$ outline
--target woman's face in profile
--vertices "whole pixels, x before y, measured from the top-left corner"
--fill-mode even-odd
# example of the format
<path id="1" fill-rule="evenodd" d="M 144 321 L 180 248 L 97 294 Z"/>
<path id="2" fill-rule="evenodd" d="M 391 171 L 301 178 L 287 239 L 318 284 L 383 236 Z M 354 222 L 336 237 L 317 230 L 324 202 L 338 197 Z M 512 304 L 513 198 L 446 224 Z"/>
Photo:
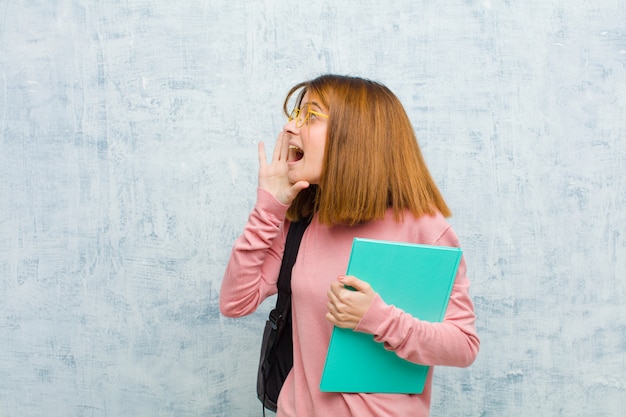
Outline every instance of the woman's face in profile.
<path id="1" fill-rule="evenodd" d="M 321 176 L 327 137 L 328 121 L 328 110 L 320 102 L 318 98 L 306 92 L 300 105 L 300 109 L 294 114 L 292 119 L 284 126 L 283 130 L 288 136 L 289 143 L 288 166 L 288 179 L 292 184 L 298 181 L 306 181 L 312 184 L 319 184 Z"/>

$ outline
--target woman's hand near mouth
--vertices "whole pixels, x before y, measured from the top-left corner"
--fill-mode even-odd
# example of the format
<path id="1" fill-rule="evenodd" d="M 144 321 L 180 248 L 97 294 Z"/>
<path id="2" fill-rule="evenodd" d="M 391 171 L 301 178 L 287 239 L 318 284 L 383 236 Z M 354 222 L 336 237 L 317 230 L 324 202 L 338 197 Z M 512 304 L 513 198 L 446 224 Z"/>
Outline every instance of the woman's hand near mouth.
<path id="1" fill-rule="evenodd" d="M 268 165 L 267 161 L 264 142 L 260 142 L 258 146 L 258 153 L 260 166 L 258 183 L 259 187 L 269 192 L 277 198 L 282 204 L 289 205 L 301 190 L 308 188 L 309 184 L 307 181 L 298 181 L 294 184 L 291 184 L 288 179 L 288 161 L 289 151 L 288 136 L 282 130 L 276 142 L 271 161 Z"/>

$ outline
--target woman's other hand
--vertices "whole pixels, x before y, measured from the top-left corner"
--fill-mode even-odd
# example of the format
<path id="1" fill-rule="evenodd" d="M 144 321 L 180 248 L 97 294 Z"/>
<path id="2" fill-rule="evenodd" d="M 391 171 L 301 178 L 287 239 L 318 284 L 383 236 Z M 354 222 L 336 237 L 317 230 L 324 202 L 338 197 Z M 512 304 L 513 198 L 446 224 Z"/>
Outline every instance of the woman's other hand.
<path id="1" fill-rule="evenodd" d="M 332 283 L 328 295 L 329 302 L 327 304 L 328 312 L 326 315 L 327 320 L 336 326 L 343 328 L 354 329 L 368 310 L 376 295 L 375 291 L 371 287 L 368 283 L 353 276 L 339 276 L 337 281 Z"/>

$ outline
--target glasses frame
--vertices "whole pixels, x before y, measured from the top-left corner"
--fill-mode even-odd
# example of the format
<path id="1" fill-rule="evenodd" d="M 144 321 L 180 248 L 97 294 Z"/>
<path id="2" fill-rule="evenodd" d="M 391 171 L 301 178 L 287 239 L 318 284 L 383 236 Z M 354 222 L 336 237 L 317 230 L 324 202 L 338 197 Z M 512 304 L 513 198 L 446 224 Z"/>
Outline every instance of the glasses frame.
<path id="1" fill-rule="evenodd" d="M 321 117 L 327 119 L 329 118 L 329 116 L 319 112 L 310 109 L 310 108 L 306 110 L 306 114 L 303 119 L 300 117 L 302 113 L 301 109 L 296 107 L 292 111 L 288 118 L 288 121 L 296 120 L 296 127 L 300 128 L 307 124 L 312 113 L 314 116 Z"/>

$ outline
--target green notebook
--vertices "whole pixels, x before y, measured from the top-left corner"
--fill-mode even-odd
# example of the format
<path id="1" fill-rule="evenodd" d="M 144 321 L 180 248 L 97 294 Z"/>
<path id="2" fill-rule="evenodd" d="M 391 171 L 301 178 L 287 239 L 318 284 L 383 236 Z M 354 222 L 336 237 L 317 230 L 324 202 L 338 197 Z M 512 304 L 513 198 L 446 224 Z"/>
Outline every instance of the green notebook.
<path id="1" fill-rule="evenodd" d="M 412 244 L 354 238 L 347 274 L 368 282 L 387 304 L 392 304 L 419 319 L 431 322 L 439 322 L 443 320 L 462 254 L 460 248 Z M 422 394 L 429 367 L 412 363 L 400 358 L 393 352 L 384 349 L 383 344 L 375 341 L 372 335 L 335 327 L 332 334 L 320 386 L 322 392 L 399 393 Z"/>

